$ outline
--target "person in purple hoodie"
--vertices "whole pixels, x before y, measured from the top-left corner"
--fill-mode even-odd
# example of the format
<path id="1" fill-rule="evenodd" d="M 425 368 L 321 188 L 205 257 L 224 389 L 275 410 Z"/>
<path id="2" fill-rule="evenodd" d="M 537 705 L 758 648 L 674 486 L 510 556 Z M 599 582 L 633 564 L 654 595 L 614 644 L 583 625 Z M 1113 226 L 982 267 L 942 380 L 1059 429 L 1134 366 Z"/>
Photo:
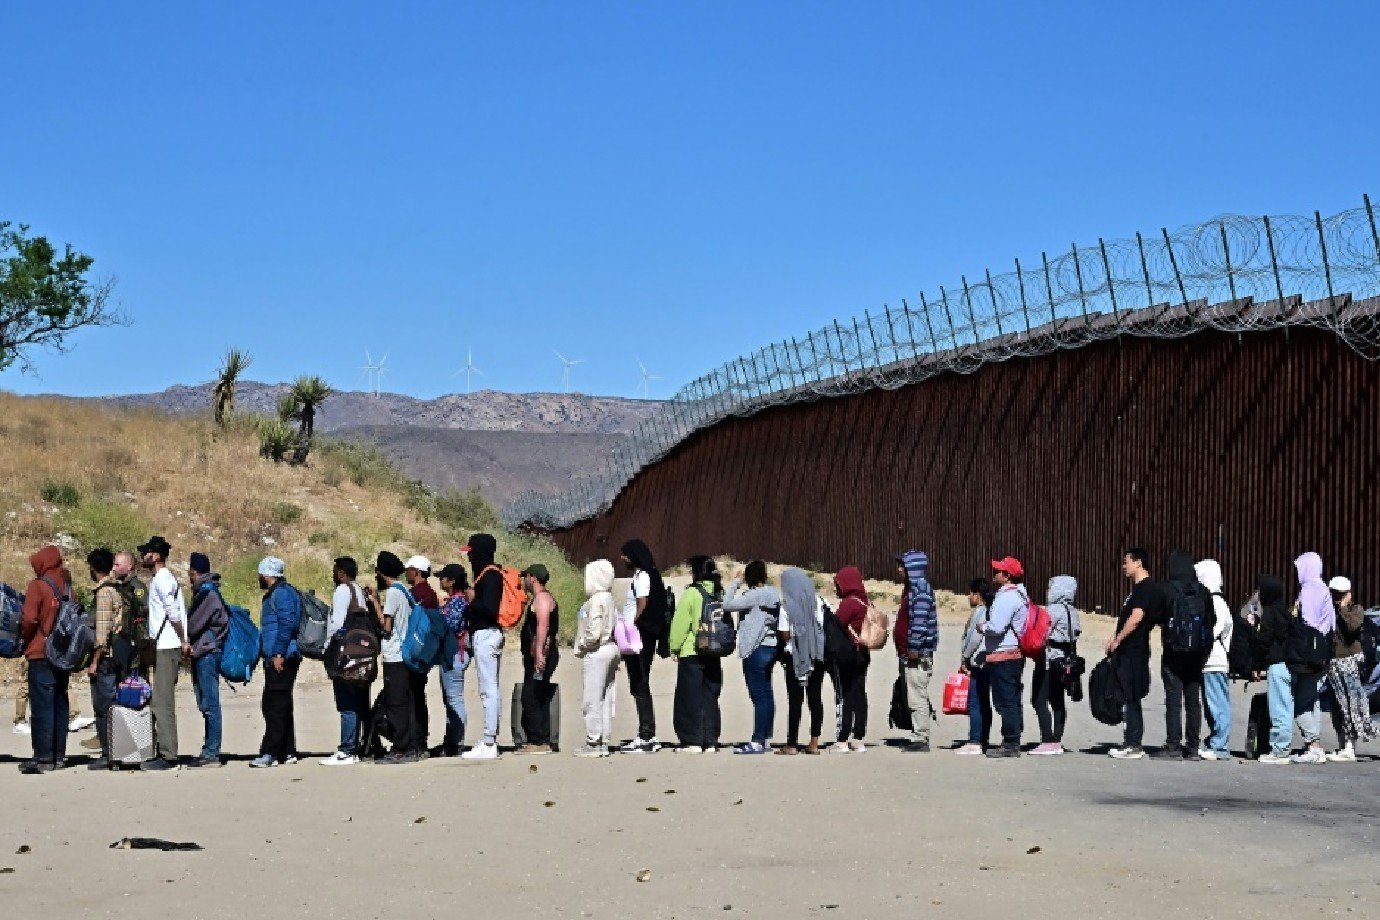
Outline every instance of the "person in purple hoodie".
<path id="1" fill-rule="evenodd" d="M 1290 661 L 1294 707 L 1295 722 L 1304 743 L 1304 751 L 1290 759 L 1295 763 L 1306 764 L 1326 763 L 1326 756 L 1320 741 L 1321 723 L 1319 708 L 1320 683 L 1325 677 L 1325 669 L 1320 672 Z M 1330 590 L 1322 579 L 1323 561 L 1316 552 L 1305 552 L 1294 561 L 1299 580 L 1298 615 L 1303 624 L 1322 634 L 1330 650 L 1336 619 L 1336 614 Z"/>

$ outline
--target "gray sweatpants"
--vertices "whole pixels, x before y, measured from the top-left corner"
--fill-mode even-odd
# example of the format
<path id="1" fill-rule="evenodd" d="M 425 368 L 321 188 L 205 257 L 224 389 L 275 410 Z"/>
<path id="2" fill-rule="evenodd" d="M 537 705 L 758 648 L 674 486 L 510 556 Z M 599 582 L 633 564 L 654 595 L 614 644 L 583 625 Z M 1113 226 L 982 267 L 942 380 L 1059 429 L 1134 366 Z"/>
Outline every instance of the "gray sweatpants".
<path id="1" fill-rule="evenodd" d="M 618 647 L 613 643 L 608 643 L 583 657 L 583 712 L 587 741 L 608 744 L 611 736 L 614 710 L 614 684 L 616 671 L 620 658 Z"/>
<path id="2" fill-rule="evenodd" d="M 179 675 L 179 667 L 182 655 L 181 649 L 159 649 L 156 653 L 155 664 L 151 678 L 153 693 L 151 703 L 155 724 L 157 756 L 170 761 L 176 761 L 178 754 L 178 745 L 175 702 L 175 691 Z"/>
<path id="3" fill-rule="evenodd" d="M 923 657 L 915 662 L 901 659 L 901 670 L 905 677 L 908 704 L 912 719 L 912 739 L 916 742 L 928 743 L 933 719 L 933 709 L 929 694 L 929 686 L 933 671 L 933 660 L 929 657 Z"/>

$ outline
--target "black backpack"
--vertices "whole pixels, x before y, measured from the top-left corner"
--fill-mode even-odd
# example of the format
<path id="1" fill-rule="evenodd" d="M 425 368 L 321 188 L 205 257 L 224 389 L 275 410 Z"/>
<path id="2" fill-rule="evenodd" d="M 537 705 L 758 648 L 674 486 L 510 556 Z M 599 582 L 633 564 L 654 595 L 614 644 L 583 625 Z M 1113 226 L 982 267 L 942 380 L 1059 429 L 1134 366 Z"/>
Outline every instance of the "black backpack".
<path id="1" fill-rule="evenodd" d="M 1198 584 L 1185 585 L 1172 581 L 1167 583 L 1166 593 L 1169 604 L 1169 612 L 1163 627 L 1166 650 L 1178 654 L 1207 656 L 1213 643 L 1214 612 L 1208 593 Z"/>
<path id="2" fill-rule="evenodd" d="M 657 639 L 656 650 L 659 657 L 664 659 L 670 657 L 671 651 L 669 643 L 671 624 L 676 608 L 676 597 L 671 587 L 665 586 L 665 602 L 663 626 Z"/>
<path id="3" fill-rule="evenodd" d="M 1307 623 L 1300 614 L 1296 603 L 1294 614 L 1290 619 L 1290 630 L 1285 638 L 1284 659 L 1291 672 L 1304 675 L 1324 673 L 1332 659 L 1333 647 L 1332 636 L 1321 632 Z"/>
<path id="4" fill-rule="evenodd" d="M 1238 614 L 1234 614 L 1232 635 L 1227 651 L 1229 679 L 1249 681 L 1253 680 L 1260 654 L 1258 632 L 1257 628 Z"/>
<path id="5" fill-rule="evenodd" d="M 904 675 L 899 675 L 894 685 L 889 713 L 889 721 L 890 727 L 904 731 L 912 731 L 913 721 L 912 713 L 909 706 L 908 693 Z"/>
<path id="6" fill-rule="evenodd" d="M 1365 683 L 1380 661 L 1380 606 L 1366 611 L 1362 626 L 1360 639 L 1362 647 L 1363 668 L 1360 678 Z"/>
<path id="7" fill-rule="evenodd" d="M 1091 713 L 1099 722 L 1109 725 L 1118 725 L 1123 721 L 1124 715 L 1125 698 L 1113 656 L 1107 656 L 1094 667 L 1089 677 L 1087 696 Z"/>
<path id="8" fill-rule="evenodd" d="M 83 606 L 78 602 L 70 589 L 63 591 L 53 579 L 45 575 L 41 579 L 52 591 L 57 601 L 57 607 L 52 630 L 43 643 L 45 658 L 54 669 L 70 673 L 86 668 L 90 662 L 95 645 L 94 628 Z"/>
<path id="9" fill-rule="evenodd" d="M 705 590 L 700 585 L 694 585 L 702 596 L 702 607 L 695 637 L 695 650 L 697 655 L 708 657 L 725 657 L 733 653 L 737 646 L 737 630 L 731 613 L 724 610 L 722 598 Z"/>
<path id="10" fill-rule="evenodd" d="M 823 617 L 824 649 L 824 661 L 830 668 L 853 668 L 859 664 L 861 657 L 849 631 L 840 621 L 832 609 L 825 603 Z"/>

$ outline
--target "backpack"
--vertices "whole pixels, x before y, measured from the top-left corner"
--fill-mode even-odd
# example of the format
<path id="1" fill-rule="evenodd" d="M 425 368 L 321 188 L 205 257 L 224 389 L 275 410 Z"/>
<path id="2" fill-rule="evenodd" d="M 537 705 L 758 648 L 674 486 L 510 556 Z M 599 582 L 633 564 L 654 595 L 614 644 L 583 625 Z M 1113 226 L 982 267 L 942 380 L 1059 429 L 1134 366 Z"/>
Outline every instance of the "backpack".
<path id="1" fill-rule="evenodd" d="M 46 575 L 41 579 L 49 586 L 58 600 L 58 608 L 51 633 L 44 640 L 44 653 L 47 660 L 55 669 L 71 672 L 83 669 L 89 665 L 95 645 L 95 632 L 84 608 L 69 591 L 65 595 L 59 588 L 56 582 Z"/>
<path id="2" fill-rule="evenodd" d="M 1239 614 L 1233 614 L 1233 625 L 1232 636 L 1227 649 L 1228 669 L 1228 679 L 1250 681 L 1254 679 L 1259 649 L 1259 641 L 1257 627 L 1251 624 Z"/>
<path id="3" fill-rule="evenodd" d="M 448 631 L 444 618 L 440 611 L 428 609 L 418 604 L 408 589 L 396 582 L 392 585 L 403 592 L 411 607 L 406 632 L 402 639 L 401 655 L 408 668 L 415 672 L 425 674 L 434 666 L 440 663 L 444 639 Z"/>
<path id="4" fill-rule="evenodd" d="M 480 572 L 476 580 L 476 586 L 480 578 L 490 571 L 497 571 L 501 574 L 503 586 L 501 599 L 497 617 L 499 628 L 509 629 L 517 625 L 521 619 L 527 602 L 526 593 L 521 585 L 521 576 L 516 568 L 491 565 Z"/>
<path id="5" fill-rule="evenodd" d="M 23 594 L 7 584 L 0 583 L 0 658 L 18 658 L 22 653 L 21 629 Z"/>
<path id="6" fill-rule="evenodd" d="M 906 684 L 904 675 L 898 675 L 893 687 L 888 719 L 890 727 L 910 732 L 913 726 L 913 716 L 909 706 L 908 690 Z"/>
<path id="7" fill-rule="evenodd" d="M 830 607 L 821 600 L 817 601 L 823 609 L 824 661 L 830 668 L 854 668 L 860 663 L 860 655 L 851 633 L 842 623 Z"/>
<path id="8" fill-rule="evenodd" d="M 301 612 L 298 629 L 297 644 L 298 650 L 303 657 L 318 660 L 324 658 L 329 638 L 329 622 L 331 614 L 331 606 L 316 596 L 314 591 L 303 591 L 296 589 L 300 600 Z"/>
<path id="9" fill-rule="evenodd" d="M 1182 585 L 1169 581 L 1167 595 L 1170 608 L 1163 629 L 1166 650 L 1177 654 L 1206 656 L 1210 651 L 1214 641 L 1215 613 L 1209 597 L 1198 584 L 1189 585 L 1187 592 Z"/>
<path id="10" fill-rule="evenodd" d="M 1324 634 L 1307 623 L 1300 614 L 1296 602 L 1294 614 L 1290 619 L 1290 630 L 1285 638 L 1284 657 L 1290 671 L 1297 674 L 1320 674 L 1325 671 L 1332 658 L 1333 646 L 1331 636 Z"/>
<path id="11" fill-rule="evenodd" d="M 261 642 L 260 631 L 246 608 L 227 604 L 229 616 L 228 628 L 224 644 L 221 650 L 220 673 L 227 682 L 248 685 L 261 656 Z"/>
<path id="12" fill-rule="evenodd" d="M 1018 636 L 1018 647 L 1024 657 L 1033 659 L 1038 658 L 1044 653 L 1052 627 L 1052 620 L 1047 608 L 1036 604 L 1027 594 L 1027 615 L 1024 629 Z"/>
<path id="13" fill-rule="evenodd" d="M 665 659 L 670 656 L 670 650 L 669 639 L 671 623 L 674 617 L 676 606 L 676 597 L 673 591 L 668 585 L 665 589 L 665 598 L 664 621 L 656 641 L 657 645 L 656 650 L 658 657 Z"/>
<path id="14" fill-rule="evenodd" d="M 872 650 L 878 650 L 886 646 L 889 630 L 889 624 L 886 615 L 876 608 L 868 601 L 865 619 L 857 635 L 859 643 L 865 648 Z"/>
<path id="15" fill-rule="evenodd" d="M 1094 667 L 1089 677 L 1087 696 L 1091 713 L 1099 722 L 1109 725 L 1117 725 L 1123 722 L 1125 699 L 1113 656 L 1107 656 Z"/>
<path id="16" fill-rule="evenodd" d="M 1361 641 L 1363 658 L 1362 681 L 1366 680 L 1380 662 L 1380 606 L 1366 611 L 1361 631 Z"/>
<path id="17" fill-rule="evenodd" d="M 702 596 L 702 609 L 696 630 L 695 645 L 696 654 L 708 657 L 724 657 L 736 651 L 737 630 L 731 615 L 723 609 L 722 599 L 712 595 L 697 583 L 694 587 Z"/>
<path id="18" fill-rule="evenodd" d="M 378 660 L 381 650 L 380 639 L 373 615 L 368 611 L 367 607 L 358 606 L 357 594 L 352 596 L 350 609 L 345 618 L 344 627 L 330 639 L 323 659 L 328 677 L 352 683 L 367 684 L 378 678 Z"/>
<path id="19" fill-rule="evenodd" d="M 113 581 L 107 585 L 118 593 L 122 601 L 122 611 L 120 620 L 110 638 L 110 655 L 118 675 L 128 675 L 136 668 L 152 666 L 156 650 L 148 628 L 148 599 L 147 586 L 137 577 L 132 576 L 121 581 Z"/>

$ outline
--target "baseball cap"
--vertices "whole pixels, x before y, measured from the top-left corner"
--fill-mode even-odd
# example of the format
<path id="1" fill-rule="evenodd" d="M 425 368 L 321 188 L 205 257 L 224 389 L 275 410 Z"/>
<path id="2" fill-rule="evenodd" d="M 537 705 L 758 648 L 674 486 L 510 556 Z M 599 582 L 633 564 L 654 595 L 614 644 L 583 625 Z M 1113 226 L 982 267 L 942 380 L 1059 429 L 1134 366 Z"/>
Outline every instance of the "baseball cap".
<path id="1" fill-rule="evenodd" d="M 1024 576 L 1024 570 L 1020 561 L 1014 557 L 1008 556 L 998 560 L 992 560 L 991 565 L 992 571 L 1003 572 L 1013 577 L 1019 578 Z"/>
<path id="2" fill-rule="evenodd" d="M 453 582 L 461 583 L 467 580 L 467 573 L 464 567 L 457 563 L 451 563 L 444 566 L 436 575 L 438 579 L 449 579 Z"/>
<path id="3" fill-rule="evenodd" d="M 550 576 L 547 568 L 544 564 L 537 563 L 529 566 L 521 572 L 522 576 L 530 576 L 535 578 L 543 585 L 548 584 Z"/>
<path id="4" fill-rule="evenodd" d="M 268 556 L 263 559 L 259 564 L 257 571 L 260 576 L 282 578 L 285 574 L 285 562 L 278 557 Z"/>
<path id="5" fill-rule="evenodd" d="M 1335 576 L 1328 582 L 1328 588 L 1339 593 L 1346 593 L 1352 591 L 1352 584 L 1348 577 L 1342 576 Z"/>
<path id="6" fill-rule="evenodd" d="M 420 555 L 414 555 L 405 562 L 405 567 L 415 569 L 424 574 L 430 574 L 432 565 L 430 561 L 427 557 Z"/>

